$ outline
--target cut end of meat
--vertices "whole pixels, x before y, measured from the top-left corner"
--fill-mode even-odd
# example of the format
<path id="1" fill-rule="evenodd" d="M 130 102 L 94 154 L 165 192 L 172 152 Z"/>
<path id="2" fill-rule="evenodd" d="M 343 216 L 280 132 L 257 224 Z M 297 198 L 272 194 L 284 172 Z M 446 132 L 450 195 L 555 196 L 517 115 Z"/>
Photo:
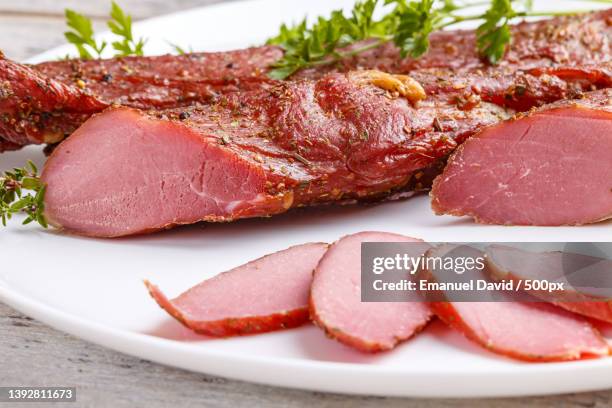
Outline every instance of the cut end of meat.
<path id="1" fill-rule="evenodd" d="M 263 257 L 206 280 L 185 292 L 173 300 L 169 300 L 157 287 L 148 281 L 144 282 L 150 294 L 159 306 L 184 325 L 198 333 L 211 336 L 222 337 L 253 334 L 296 327 L 309 321 L 308 299 L 312 277 L 312 272 L 327 248 L 327 243 L 312 243 L 295 246 Z"/>
<path id="2" fill-rule="evenodd" d="M 356 349 L 366 352 L 375 352 L 393 349 L 397 344 L 410 338 L 426 326 L 432 315 L 426 304 L 418 302 L 361 302 L 361 243 L 366 242 L 423 242 L 420 240 L 396 234 L 378 232 L 362 232 L 341 238 L 331 246 L 319 263 L 315 271 L 310 296 L 310 312 L 312 321 L 324 330 L 328 336 Z M 427 244 L 423 243 L 423 247 L 419 249 L 415 245 L 415 256 L 419 256 L 426 251 Z"/>
<path id="3" fill-rule="evenodd" d="M 492 352 L 520 360 L 546 362 L 575 360 L 579 359 L 606 356 L 610 354 L 610 346 L 597 330 L 585 319 L 550 304 L 533 302 L 520 302 L 507 300 L 496 302 L 466 302 L 438 301 L 429 303 L 431 308 L 440 319 L 463 334 L 469 339 Z M 447 245 L 428 250 L 426 257 L 442 257 L 457 246 Z M 433 269 L 422 269 L 421 278 L 437 282 L 436 276 L 442 276 L 446 272 Z M 465 246 L 461 249 L 466 256 L 481 257 L 483 253 L 475 249 Z M 478 276 L 485 280 L 487 276 L 486 268 L 473 272 L 474 278 Z"/>
<path id="4" fill-rule="evenodd" d="M 229 149 L 178 122 L 159 119 L 129 108 L 117 108 L 108 110 L 90 119 L 54 151 L 45 166 L 42 178 L 47 185 L 46 214 L 51 224 L 82 235 L 105 237 L 114 237 L 148 232 L 202 220 L 213 221 L 229 221 L 247 213 L 252 216 L 273 214 L 287 210 L 286 197 L 267 195 L 265 191 L 266 176 L 262 168 L 235 154 Z"/>
<path id="5" fill-rule="evenodd" d="M 158 287 L 147 280 L 142 280 L 147 289 L 150 295 L 157 303 L 157 304 L 169 314 L 184 325 L 187 326 L 187 321 L 180 310 L 175 307 L 174 305 Z"/>
<path id="6" fill-rule="evenodd" d="M 544 226 L 577 225 L 598 222 L 612 217 L 612 91 L 605 90 L 593 94 L 579 102 L 564 102 L 523 117 L 488 128 L 462 145 L 451 157 L 445 170 L 434 182 L 431 193 L 433 210 L 439 215 L 470 216 L 483 223 L 507 225 L 537 225 Z"/>

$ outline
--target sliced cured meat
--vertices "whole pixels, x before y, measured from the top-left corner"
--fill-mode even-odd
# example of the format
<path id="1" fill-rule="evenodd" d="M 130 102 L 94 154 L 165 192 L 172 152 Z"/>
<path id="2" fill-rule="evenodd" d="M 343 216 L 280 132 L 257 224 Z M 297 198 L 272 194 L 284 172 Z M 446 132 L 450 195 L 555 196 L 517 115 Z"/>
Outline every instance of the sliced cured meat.
<path id="1" fill-rule="evenodd" d="M 424 328 L 431 318 L 431 313 L 427 305 L 421 302 L 361 302 L 361 243 L 366 242 L 419 242 L 420 240 L 396 234 L 377 232 L 362 232 L 344 237 L 332 244 L 319 263 L 315 271 L 310 296 L 310 311 L 313 322 L 324 330 L 328 336 L 356 349 L 367 352 L 374 352 L 390 350 L 400 343 L 410 338 Z M 423 246 L 414 246 L 415 256 L 421 256 L 428 247 L 424 242 Z"/>
<path id="2" fill-rule="evenodd" d="M 517 282 L 521 281 L 524 289 L 525 282 L 534 280 L 552 282 L 564 285 L 562 290 L 550 290 L 546 287 L 531 290 L 528 292 L 540 299 L 551 302 L 565 309 L 585 316 L 612 323 L 612 260 L 574 253 L 569 253 L 557 251 L 537 253 L 501 245 L 491 245 L 485 249 L 487 270 L 495 280 L 513 280 Z"/>
<path id="3" fill-rule="evenodd" d="M 266 46 L 222 53 L 194 53 L 180 56 L 132 57 L 86 61 L 73 60 L 49 62 L 27 67 L 0 58 L 0 151 L 13 149 L 26 144 L 56 141 L 71 133 L 92 114 L 114 104 L 143 109 L 159 109 L 185 106 L 195 103 L 207 103 L 226 93 L 264 88 L 273 82 L 266 75 L 270 65 L 282 56 L 282 51 L 275 47 Z M 398 74 L 414 73 L 416 69 L 433 71 L 442 80 L 456 74 L 475 73 L 480 77 L 497 78 L 501 71 L 505 76 L 518 72 L 578 65 L 603 63 L 610 60 L 611 9 L 586 15 L 519 24 L 513 27 L 513 41 L 500 67 L 490 67 L 477 55 L 474 31 L 439 32 L 432 35 L 430 51 L 418 60 L 401 58 L 397 48 L 389 44 L 338 64 L 300 72 L 295 78 L 317 79 L 329 72 L 345 72 L 356 69 L 375 69 Z M 506 95 L 509 103 L 514 103 L 514 96 L 531 91 L 527 83 L 510 90 Z M 71 103 L 75 96 L 94 101 L 98 108 Z M 12 85 L 22 89 L 21 80 L 32 93 L 12 92 Z M 458 101 L 475 102 L 468 91 Z M 29 85 L 34 82 L 40 85 L 39 89 Z M 469 88 L 469 84 L 454 84 Z M 584 85 L 593 83 L 593 77 Z M 518 102 L 529 100 L 520 97 Z"/>
<path id="4" fill-rule="evenodd" d="M 463 140 L 485 126 L 508 117 L 506 110 L 483 102 L 466 113 L 447 101 L 446 95 L 421 101 L 416 107 L 396 90 L 404 82 L 415 85 L 404 77 L 385 74 L 388 82 L 371 85 L 363 71 L 352 74 L 332 74 L 317 81 L 287 82 L 266 91 L 229 95 L 214 105 L 150 114 L 126 108 L 113 108 L 92 118 L 54 151 L 43 170 L 43 179 L 47 184 L 46 213 L 51 223 L 84 235 L 111 237 L 145 232 L 200 221 L 228 221 L 242 218 L 274 215 L 294 207 L 339 201 L 380 197 L 401 189 L 409 189 L 421 182 L 417 173 L 444 158 Z M 412 96 L 423 97 L 417 85 Z"/>
<path id="5" fill-rule="evenodd" d="M 598 222 L 612 217 L 612 90 L 605 89 L 588 94 L 578 101 L 561 101 L 524 116 L 488 128 L 466 142 L 451 157 L 444 171 L 435 181 L 431 192 L 433 209 L 437 214 L 468 215 L 483 223 L 510 225 L 540 225 L 544 226 L 577 225 Z"/>
<path id="6" fill-rule="evenodd" d="M 484 348 L 494 353 L 525 361 L 542 362 L 565 361 L 596 357 L 607 356 L 610 352 L 606 340 L 602 338 L 599 332 L 586 321 L 581 320 L 568 312 L 546 303 L 464 303 L 458 304 L 439 302 L 430 305 L 434 313 L 444 322 Z"/>
<path id="7" fill-rule="evenodd" d="M 497 301 L 470 302 L 452 301 L 434 301 L 429 304 L 434 313 L 444 322 L 481 346 L 495 353 L 526 361 L 561 361 L 608 355 L 610 351 L 609 347 L 598 331 L 582 318 L 548 303 L 514 302 L 507 292 L 488 294 Z M 482 252 L 467 246 L 445 245 L 428 250 L 426 256 L 430 258 L 445 258 L 451 252 L 453 257 L 461 256 L 473 259 L 485 256 Z M 420 271 L 419 277 L 430 282 L 444 282 L 448 275 L 454 272 L 434 267 L 428 266 Z M 487 272 L 482 268 L 473 268 L 464 275 L 464 280 L 487 280 Z M 441 291 L 436 295 L 449 298 L 454 296 L 452 292 Z M 488 299 L 484 293 L 483 299 Z"/>
<path id="8" fill-rule="evenodd" d="M 145 280 L 145 283 L 151 295 L 163 309 L 187 327 L 199 333 L 218 337 L 252 334 L 295 327 L 308 322 L 308 296 L 312 279 L 312 273 L 319 260 L 327 249 L 327 243 L 310 243 L 295 246 L 263 257 L 218 275 L 199 284 L 172 300 L 167 299 L 157 287 Z"/>

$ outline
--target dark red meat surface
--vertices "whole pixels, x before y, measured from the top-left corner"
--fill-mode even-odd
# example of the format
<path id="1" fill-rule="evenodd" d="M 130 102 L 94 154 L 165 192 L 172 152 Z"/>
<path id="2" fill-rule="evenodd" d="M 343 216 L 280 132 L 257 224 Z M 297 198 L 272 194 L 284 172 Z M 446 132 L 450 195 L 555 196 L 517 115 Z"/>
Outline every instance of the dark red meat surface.
<path id="1" fill-rule="evenodd" d="M 332 74 L 317 81 L 287 82 L 268 90 L 229 95 L 216 104 L 177 111 L 147 113 L 127 108 L 113 108 L 93 117 L 55 151 L 45 167 L 43 178 L 47 184 L 47 214 L 53 223 L 83 234 L 107 236 L 127 235 L 200 220 L 227 221 L 240 218 L 272 215 L 297 206 L 380 196 L 419 181 L 412 175 L 450 153 L 460 142 L 480 129 L 508 117 L 508 113 L 496 105 L 482 102 L 468 112 L 459 109 L 443 94 L 421 101 L 416 108 L 407 99 L 393 95 L 377 86 L 364 84 L 361 74 Z"/>
<path id="2" fill-rule="evenodd" d="M 74 60 L 50 62 L 28 67 L 0 58 L 0 151 L 12 149 L 31 143 L 56 142 L 72 132 L 88 117 L 114 104 L 147 109 L 160 109 L 184 106 L 196 103 L 207 103 L 228 92 L 266 88 L 273 82 L 266 75 L 269 65 L 282 55 L 281 49 L 266 46 L 237 51 L 218 53 L 197 53 L 180 56 L 130 57 L 107 60 L 82 61 Z M 545 70 L 552 67 L 592 64 L 609 61 L 612 9 L 587 15 L 520 24 L 513 28 L 514 40 L 505 58 L 498 67 L 490 67 L 481 60 L 475 50 L 475 37 L 473 31 L 440 32 L 433 35 L 429 53 L 417 60 L 400 58 L 397 49 L 390 44 L 336 65 L 297 73 L 296 78 L 316 79 L 331 71 L 347 71 L 357 69 L 377 69 L 392 73 L 408 73 L 417 70 L 436 70 L 436 75 L 443 78 L 468 72 L 494 80 L 498 75 L 511 75 L 518 71 Z M 587 82 L 595 83 L 591 77 Z"/>
<path id="3" fill-rule="evenodd" d="M 270 46 L 220 53 L 203 53 L 174 56 L 168 55 L 156 57 L 129 57 L 106 60 L 75 60 L 48 62 L 33 66 L 22 65 L 0 57 L 0 150 L 9 149 L 8 141 L 18 146 L 33 143 L 50 143 L 59 141 L 72 132 L 90 116 L 113 105 L 120 105 L 143 109 L 158 109 L 173 108 L 197 103 L 207 103 L 219 94 L 259 88 L 271 82 L 261 69 L 280 57 L 281 51 Z"/>

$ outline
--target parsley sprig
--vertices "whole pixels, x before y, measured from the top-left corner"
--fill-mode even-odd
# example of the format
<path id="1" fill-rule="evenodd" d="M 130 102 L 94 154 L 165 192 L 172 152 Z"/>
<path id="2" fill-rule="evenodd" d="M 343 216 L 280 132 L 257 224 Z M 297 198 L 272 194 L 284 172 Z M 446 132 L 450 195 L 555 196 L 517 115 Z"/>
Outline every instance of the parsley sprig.
<path id="1" fill-rule="evenodd" d="M 494 64 L 498 62 L 504 55 L 506 44 L 509 44 L 511 37 L 511 32 L 508 24 L 511 19 L 518 16 L 520 13 L 515 12 L 509 0 L 493 0 L 490 7 L 483 16 L 484 22 L 477 28 L 477 47 L 483 55 L 487 56 L 490 62 Z M 530 2 L 527 7 L 532 7 Z"/>
<path id="2" fill-rule="evenodd" d="M 132 55 L 143 56 L 143 48 L 147 40 L 140 38 L 136 41 L 132 33 L 132 18 L 121 9 L 117 3 L 113 1 L 111 8 L 111 19 L 107 24 L 111 31 L 123 39 L 120 41 L 116 41 L 112 43 L 113 48 L 118 52 L 117 56 L 125 56 Z"/>
<path id="3" fill-rule="evenodd" d="M 91 20 L 88 18 L 70 9 L 65 9 L 65 16 L 68 27 L 72 30 L 64 32 L 65 39 L 76 47 L 80 58 L 85 59 L 90 59 L 94 58 L 94 53 L 98 58 L 106 47 L 107 43 L 103 41 L 97 42 L 94 38 L 94 32 Z"/>
<path id="4" fill-rule="evenodd" d="M 399 49 L 403 57 L 410 56 L 416 59 L 426 53 L 429 47 L 429 37 L 432 32 L 466 21 L 472 20 L 481 22 L 477 30 L 477 47 L 481 55 L 494 65 L 503 57 L 511 38 L 509 22 L 515 18 L 531 16 L 548 16 L 574 14 L 566 12 L 543 12 L 533 13 L 532 8 L 532 0 L 493 0 L 485 3 L 489 5 L 488 11 L 481 14 L 466 15 L 458 13 L 484 3 L 478 2 L 463 2 L 459 3 L 454 0 L 384 0 L 385 11 L 380 18 L 376 18 L 374 12 L 382 1 L 376 0 L 359 0 L 348 17 L 340 10 L 333 11 L 329 18 L 319 17 L 310 27 L 305 20 L 293 26 L 282 25 L 278 35 L 268 40 L 268 44 L 278 45 L 285 50 L 284 57 L 274 63 L 268 75 L 276 79 L 284 79 L 301 69 L 334 63 L 375 48 L 392 41 Z"/>
<path id="5" fill-rule="evenodd" d="M 91 19 L 71 9 L 65 9 L 66 22 L 70 30 L 65 32 L 64 35 L 67 41 L 75 46 L 81 59 L 87 59 L 100 58 L 107 45 L 105 41 L 96 41 L 94 37 L 94 31 Z M 146 43 L 146 39 L 142 38 L 135 39 L 132 30 L 132 19 L 130 15 L 124 12 L 116 2 L 112 0 L 111 4 L 110 19 L 107 24 L 112 33 L 119 37 L 119 40 L 113 41 L 111 45 L 115 51 L 115 56 L 144 55 L 144 47 Z"/>
<path id="6" fill-rule="evenodd" d="M 306 19 L 292 27 L 283 24 L 278 35 L 268 40 L 268 44 L 280 45 L 285 51 L 284 57 L 275 64 L 269 74 L 274 79 L 284 79 L 300 69 L 332 62 L 354 55 L 375 47 L 388 40 L 389 25 L 394 24 L 392 16 L 375 21 L 373 14 L 378 0 L 367 0 L 355 3 L 350 17 L 345 17 L 341 10 L 332 11 L 330 18 L 319 17 L 317 21 L 309 28 Z M 348 51 L 339 51 L 351 44 L 366 39 L 379 40 L 370 44 Z"/>
<path id="7" fill-rule="evenodd" d="M 46 187 L 39 177 L 37 167 L 29 160 L 28 165 L 24 168 L 16 168 L 11 171 L 6 171 L 0 178 L 0 218 L 2 225 L 6 226 L 8 221 L 17 213 L 25 213 L 27 216 L 22 223 L 25 225 L 35 221 L 45 228 L 49 227 L 44 215 L 44 199 Z M 24 190 L 29 190 L 31 193 L 24 193 Z"/>

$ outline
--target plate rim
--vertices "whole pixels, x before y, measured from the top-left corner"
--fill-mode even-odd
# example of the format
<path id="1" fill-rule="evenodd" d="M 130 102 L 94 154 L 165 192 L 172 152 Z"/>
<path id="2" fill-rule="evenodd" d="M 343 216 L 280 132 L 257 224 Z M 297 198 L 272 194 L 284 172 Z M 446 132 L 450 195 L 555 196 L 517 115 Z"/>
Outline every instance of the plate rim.
<path id="1" fill-rule="evenodd" d="M 182 342 L 117 328 L 82 318 L 13 291 L 4 284 L 0 284 L 0 300 L 17 310 L 54 328 L 103 347 L 158 363 L 191 371 L 262 384 L 315 391 L 333 392 L 354 395 L 442 398 L 475 398 L 550 395 L 562 393 L 593 391 L 612 387 L 612 358 L 539 364 L 523 363 L 528 370 L 511 371 L 505 368 L 487 369 L 469 372 L 457 370 L 412 370 L 397 366 L 380 366 L 356 363 L 302 360 L 280 357 L 272 359 L 258 356 L 237 356 L 230 352 L 216 350 L 212 352 L 203 347 L 196 349 Z M 203 357 L 215 364 L 215 368 L 202 370 L 199 364 L 171 361 L 168 352 L 178 352 L 184 355 Z M 354 389 L 355 381 L 371 380 L 372 375 L 383 376 L 387 383 L 381 382 L 374 390 Z M 536 386 L 539 376 L 564 375 L 556 384 L 544 391 Z M 315 379 L 322 369 L 338 378 L 342 378 L 341 384 L 326 384 Z M 427 384 L 441 383 L 447 386 L 457 379 L 460 374 L 460 388 L 439 389 L 427 391 Z M 486 387 L 484 393 L 478 380 L 495 375 L 496 388 Z M 277 370 L 284 372 L 291 370 L 304 375 L 288 376 L 280 374 L 260 376 L 264 372 L 276 374 Z M 235 364 L 243 364 L 250 363 L 250 370 L 243 372 L 233 370 Z M 399 376 L 407 385 L 405 389 L 398 391 L 396 384 Z M 598 374 L 598 383 L 583 380 Z M 307 376 L 315 382 L 303 384 L 301 378 Z M 517 388 L 513 381 L 519 379 L 523 385 Z M 525 383 L 530 384 L 528 391 L 522 387 Z M 228 361 L 232 364 L 222 368 Z M 473 380 L 475 385 L 468 386 Z"/>

